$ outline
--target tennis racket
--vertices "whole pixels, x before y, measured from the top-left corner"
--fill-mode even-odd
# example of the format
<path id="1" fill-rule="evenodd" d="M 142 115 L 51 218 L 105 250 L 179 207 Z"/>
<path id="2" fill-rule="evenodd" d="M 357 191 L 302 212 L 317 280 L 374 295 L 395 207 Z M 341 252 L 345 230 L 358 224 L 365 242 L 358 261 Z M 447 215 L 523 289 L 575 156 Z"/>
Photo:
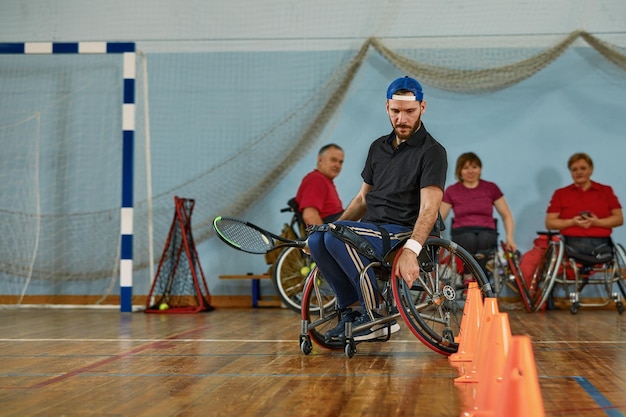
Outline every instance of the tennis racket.
<path id="1" fill-rule="evenodd" d="M 246 221 L 241 220 L 229 217 L 217 216 L 212 223 L 218 237 L 224 242 L 235 249 L 249 253 L 256 254 L 265 254 L 273 250 L 284 247 L 291 247 L 304 248 L 306 245 L 306 240 L 291 240 L 274 234 Z"/>

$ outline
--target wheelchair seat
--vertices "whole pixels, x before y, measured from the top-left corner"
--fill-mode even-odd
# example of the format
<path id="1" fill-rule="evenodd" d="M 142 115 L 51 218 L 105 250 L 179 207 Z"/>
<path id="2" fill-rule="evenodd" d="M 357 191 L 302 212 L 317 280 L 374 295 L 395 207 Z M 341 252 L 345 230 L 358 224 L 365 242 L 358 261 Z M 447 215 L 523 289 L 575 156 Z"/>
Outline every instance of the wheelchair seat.
<path id="1" fill-rule="evenodd" d="M 573 259 L 579 262 L 584 265 L 589 266 L 606 263 L 611 261 L 614 256 L 614 250 L 612 246 L 607 244 L 603 244 L 599 246 L 595 249 L 589 254 L 579 253 L 573 246 L 565 244 L 565 249 L 568 257 Z"/>

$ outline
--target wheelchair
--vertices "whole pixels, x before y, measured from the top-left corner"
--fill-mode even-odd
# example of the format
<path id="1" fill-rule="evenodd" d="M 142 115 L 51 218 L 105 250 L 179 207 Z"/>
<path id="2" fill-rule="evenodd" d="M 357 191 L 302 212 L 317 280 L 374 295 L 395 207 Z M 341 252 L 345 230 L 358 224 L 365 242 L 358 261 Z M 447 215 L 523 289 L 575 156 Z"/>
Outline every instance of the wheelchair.
<path id="1" fill-rule="evenodd" d="M 516 295 L 519 295 L 517 284 L 506 257 L 506 248 L 503 242 L 499 242 L 503 249 L 499 251 L 497 239 L 491 248 L 483 249 L 471 254 L 482 268 L 486 275 L 491 285 L 495 297 L 500 298 L 507 296 L 512 292 Z M 497 228 L 498 222 L 495 218 L 493 219 L 497 234 Z M 454 224 L 454 217 L 451 222 Z"/>
<path id="2" fill-rule="evenodd" d="M 485 273 L 491 285 L 495 296 L 498 298 L 504 297 L 507 292 L 512 292 L 519 296 L 519 290 L 515 281 L 515 277 L 505 256 L 506 248 L 504 242 L 500 242 L 502 249 L 500 250 L 496 247 L 479 251 L 472 255 L 481 263 L 481 259 L 486 259 L 485 264 Z"/>
<path id="3" fill-rule="evenodd" d="M 494 296 L 491 287 L 484 273 L 476 261 L 466 250 L 449 240 L 431 236 L 426 242 L 418 258 L 421 273 L 416 281 L 410 288 L 403 279 L 392 274 L 395 262 L 400 254 L 405 241 L 400 241 L 385 254 L 382 261 L 372 260 L 360 273 L 361 282 L 368 280 L 367 272 L 373 267 L 376 276 L 379 305 L 377 312 L 382 316 L 362 326 L 385 325 L 390 329 L 392 321 L 400 317 L 407 328 L 423 343 L 432 350 L 443 355 L 450 355 L 457 352 L 467 288 L 468 277 L 477 282 L 483 298 Z M 356 346 L 364 341 L 355 341 L 353 334 L 363 329 L 346 322 L 345 336 L 337 340 L 325 340 L 325 333 L 339 323 L 340 315 L 333 290 L 315 267 L 307 278 L 304 288 L 301 310 L 302 317 L 299 341 L 301 350 L 306 356 L 313 351 L 313 344 L 326 349 L 342 350 L 349 359 L 356 353 Z M 390 340 L 391 332 L 387 331 L 384 336 L 366 342 L 384 342 Z M 366 314 L 375 307 L 367 306 Z"/>
<path id="4" fill-rule="evenodd" d="M 284 305 L 293 311 L 300 313 L 301 309 L 302 296 L 306 279 L 308 275 L 315 266 L 315 263 L 309 255 L 297 248 L 290 247 L 283 250 L 276 259 L 272 267 L 272 274 L 274 286 Z M 304 238 L 307 234 L 306 229 L 306 225 L 295 199 L 291 198 L 287 203 L 287 207 L 281 209 L 281 212 L 293 212 L 291 221 L 286 227 L 291 229 L 292 237 L 300 239 Z M 325 221 L 334 219 L 332 216 L 324 219 Z"/>
<path id="5" fill-rule="evenodd" d="M 571 314 L 576 314 L 581 307 L 603 307 L 614 301 L 620 316 L 624 311 L 623 300 L 626 296 L 626 253 L 622 245 L 613 243 L 595 249 L 593 255 L 578 253 L 573 247 L 566 245 L 565 240 L 555 232 L 538 232 L 548 235 L 550 242 L 543 259 L 537 270 L 535 286 L 536 302 L 536 310 L 550 302 L 557 285 L 561 286 L 569 297 Z M 588 286 L 592 286 L 598 289 L 599 296 L 588 302 L 581 301 L 581 292 Z"/>
<path id="6" fill-rule="evenodd" d="M 315 265 L 310 256 L 299 249 L 292 247 L 288 247 L 281 252 L 276 259 L 271 267 L 273 282 L 277 292 L 283 304 L 293 311 L 300 313 L 301 309 L 301 304 L 305 281 L 308 275 Z M 293 213 L 290 223 L 286 225 L 291 231 L 295 238 L 303 238 L 306 234 L 306 226 L 294 198 L 287 201 L 287 206 L 279 211 L 284 212 L 289 212 Z"/>

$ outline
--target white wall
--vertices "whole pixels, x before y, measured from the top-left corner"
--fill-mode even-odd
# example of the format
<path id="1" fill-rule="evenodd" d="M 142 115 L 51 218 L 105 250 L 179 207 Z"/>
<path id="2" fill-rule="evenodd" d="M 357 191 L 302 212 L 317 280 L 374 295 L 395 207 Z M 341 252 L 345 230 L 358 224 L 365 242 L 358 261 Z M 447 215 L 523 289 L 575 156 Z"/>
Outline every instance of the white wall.
<path id="1" fill-rule="evenodd" d="M 295 2 L 291 0 L 238 0 L 221 2 L 201 0 L 108 0 L 104 1 L 60 0 L 24 0 L 4 2 L 0 16 L 0 40 L 5 42 L 42 41 L 107 41 L 122 40 L 139 42 L 147 51 L 151 42 L 155 48 L 167 41 L 224 41 L 227 48 L 276 44 L 277 39 L 285 41 L 304 38 L 329 42 L 353 39 L 363 39 L 372 36 L 392 38 L 413 38 L 454 37 L 466 40 L 476 36 L 510 36 L 564 34 L 580 29 L 612 37 L 609 41 L 624 40 L 626 24 L 626 4 L 619 0 L 535 0 L 508 2 L 495 0 L 469 1 L 464 0 L 432 1 L 392 0 L 318 0 L 314 2 Z"/>

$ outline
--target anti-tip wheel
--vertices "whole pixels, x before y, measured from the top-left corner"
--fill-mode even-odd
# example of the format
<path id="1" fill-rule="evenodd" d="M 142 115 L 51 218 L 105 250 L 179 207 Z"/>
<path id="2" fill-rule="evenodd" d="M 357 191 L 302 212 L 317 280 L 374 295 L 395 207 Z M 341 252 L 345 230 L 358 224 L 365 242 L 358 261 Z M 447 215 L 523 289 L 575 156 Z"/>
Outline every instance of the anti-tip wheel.
<path id="1" fill-rule="evenodd" d="M 352 358 L 354 355 L 356 351 L 356 347 L 354 343 L 355 342 L 352 342 L 348 341 L 345 346 L 345 353 L 348 358 Z"/>
<path id="2" fill-rule="evenodd" d="M 309 355 L 312 351 L 312 343 L 310 339 L 311 338 L 305 337 L 303 338 L 302 338 L 300 347 L 302 352 L 306 355 Z"/>

